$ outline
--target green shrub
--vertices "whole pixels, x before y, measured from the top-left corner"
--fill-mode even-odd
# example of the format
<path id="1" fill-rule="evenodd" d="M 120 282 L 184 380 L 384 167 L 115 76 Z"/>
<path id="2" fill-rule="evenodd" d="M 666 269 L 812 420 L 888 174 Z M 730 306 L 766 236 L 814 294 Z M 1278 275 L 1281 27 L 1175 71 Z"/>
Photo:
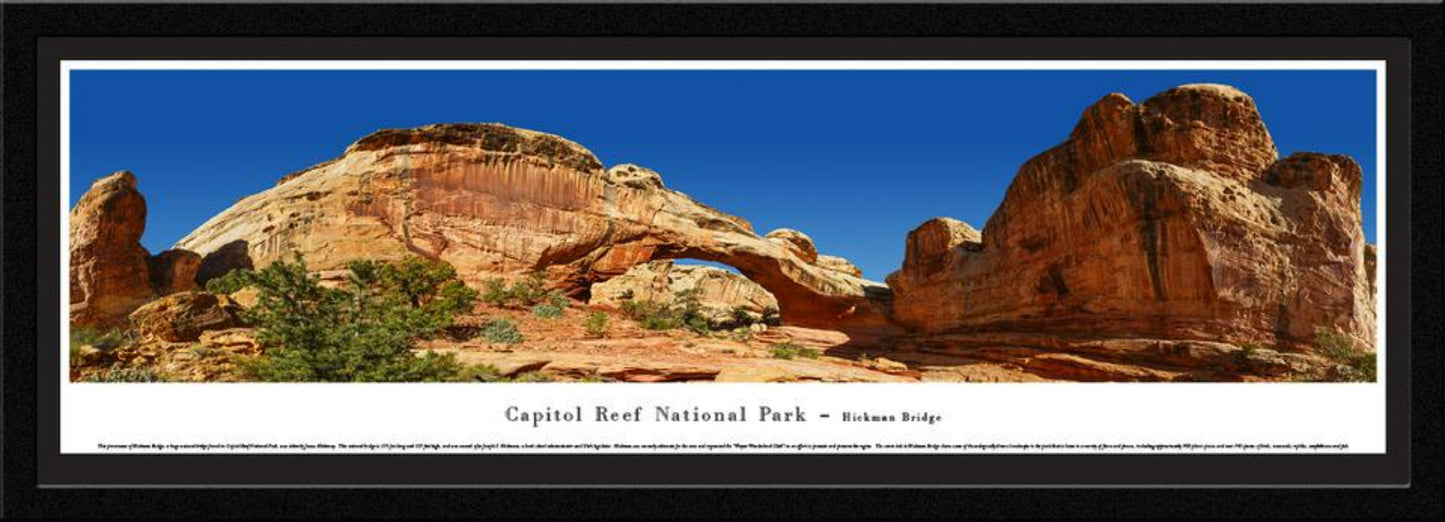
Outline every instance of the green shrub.
<path id="1" fill-rule="evenodd" d="M 706 336 L 712 334 L 712 328 L 711 324 L 706 318 L 696 317 L 686 319 L 684 324 L 687 329 L 697 334 Z"/>
<path id="2" fill-rule="evenodd" d="M 135 341 L 135 336 L 132 332 L 116 329 L 110 330 L 102 333 L 95 329 L 83 327 L 72 327 L 70 331 L 70 344 L 73 351 L 84 345 L 88 345 L 103 351 L 108 351 Z"/>
<path id="3" fill-rule="evenodd" d="M 1354 352 L 1352 339 L 1332 329 L 1321 327 L 1317 327 L 1315 333 L 1314 345 L 1318 353 L 1331 360 L 1347 360 Z"/>
<path id="4" fill-rule="evenodd" d="M 104 372 L 80 379 L 81 382 L 119 383 L 124 382 L 165 382 L 169 380 L 162 374 L 151 368 L 131 368 L 123 367 L 117 364 L 112 366 Z"/>
<path id="5" fill-rule="evenodd" d="M 480 296 L 482 301 L 494 306 L 503 307 L 507 305 L 511 300 L 511 296 L 506 281 L 500 278 L 488 278 L 482 281 L 483 289 Z"/>
<path id="6" fill-rule="evenodd" d="M 507 382 L 554 382 L 555 379 L 539 372 L 534 371 L 522 373 L 508 379 Z"/>
<path id="7" fill-rule="evenodd" d="M 543 319 L 554 319 L 562 316 L 564 308 L 555 305 L 550 303 L 542 303 L 532 307 L 532 314 L 536 317 Z"/>
<path id="8" fill-rule="evenodd" d="M 433 337 L 452 324 L 455 314 L 471 310 L 477 294 L 459 281 L 450 265 L 414 257 L 389 264 L 365 260 L 349 263 L 350 276 L 342 288 L 323 288 L 298 253 L 292 262 L 279 261 L 257 272 L 232 271 L 243 285 L 258 289 L 257 305 L 243 311 L 244 319 L 257 326 L 258 340 L 274 349 L 240 365 L 251 377 L 264 381 L 297 382 L 338 381 L 439 381 L 453 377 L 460 369 L 453 356 L 429 352 L 419 357 L 412 355 L 417 340 Z"/>
<path id="9" fill-rule="evenodd" d="M 696 333 L 705 335 L 711 333 L 712 325 L 709 319 L 704 315 L 701 300 L 702 290 L 695 287 L 675 292 L 670 308 L 672 314 L 676 316 L 682 326 Z"/>
<path id="10" fill-rule="evenodd" d="M 543 275 L 539 273 L 532 273 L 522 280 L 513 284 L 513 293 L 523 306 L 531 306 L 546 299 L 550 296 L 545 287 L 545 280 Z"/>
<path id="11" fill-rule="evenodd" d="M 584 323 L 585 328 L 588 334 L 593 337 L 600 338 L 606 337 L 610 329 L 610 319 L 607 313 L 600 311 L 593 311 L 587 317 Z"/>
<path id="12" fill-rule="evenodd" d="M 111 330 L 101 333 L 97 329 L 82 327 L 71 327 L 69 339 L 68 351 L 69 367 L 76 368 L 82 366 L 84 362 L 81 353 L 82 348 L 88 345 L 103 352 L 107 352 L 136 341 L 136 335 L 132 332 L 121 330 Z"/>
<path id="13" fill-rule="evenodd" d="M 550 377 L 535 371 L 522 373 L 512 377 L 504 376 L 497 367 L 487 364 L 469 365 L 462 368 L 452 380 L 458 382 L 551 382 L 555 380 Z"/>
<path id="14" fill-rule="evenodd" d="M 729 311 L 730 325 L 734 328 L 751 326 L 759 321 L 746 306 L 741 305 L 736 305 Z"/>
<path id="15" fill-rule="evenodd" d="M 702 289 L 694 287 L 678 291 L 674 293 L 672 301 L 672 307 L 680 310 L 686 315 L 695 315 L 701 312 L 702 307 L 701 303 Z"/>
<path id="16" fill-rule="evenodd" d="M 553 319 L 563 316 L 564 312 L 571 304 L 569 299 L 561 293 L 556 291 L 552 291 L 545 294 L 540 302 L 532 307 L 532 312 L 535 317 L 546 319 Z"/>
<path id="17" fill-rule="evenodd" d="M 622 309 L 625 315 L 643 328 L 651 330 L 669 330 L 679 328 L 683 325 L 681 317 L 671 308 L 664 304 L 652 301 L 629 301 L 622 301 Z"/>
<path id="18" fill-rule="evenodd" d="M 481 336 L 485 338 L 488 342 L 497 343 L 515 344 L 523 342 L 524 338 L 514 322 L 506 318 L 493 318 L 485 323 L 481 329 Z"/>
<path id="19" fill-rule="evenodd" d="M 234 269 L 221 276 L 213 278 L 205 283 L 205 289 L 209 292 L 219 294 L 231 294 L 236 292 L 249 285 L 249 281 L 254 271 L 247 269 Z"/>
<path id="20" fill-rule="evenodd" d="M 464 365 L 452 380 L 460 382 L 493 382 L 505 379 L 500 370 L 492 365 L 486 364 Z"/>
<path id="21" fill-rule="evenodd" d="M 668 330 L 684 328 L 703 335 L 711 333 L 712 327 L 711 323 L 704 314 L 700 301 L 701 290 L 694 288 L 676 292 L 671 303 L 667 304 L 650 301 L 638 301 L 626 300 L 622 302 L 622 309 L 627 316 L 644 328 L 651 330 Z"/>
<path id="22" fill-rule="evenodd" d="M 72 325 L 69 334 L 70 345 L 75 346 L 93 344 L 96 339 L 100 337 L 100 333 L 95 329 L 86 327 L 79 327 Z"/>
<path id="23" fill-rule="evenodd" d="M 524 279 L 508 285 L 502 278 L 490 278 L 483 281 L 483 291 L 480 297 L 483 301 L 494 306 L 506 308 L 530 307 L 546 301 L 555 304 L 560 300 L 564 303 L 566 298 L 559 293 L 547 291 L 545 287 L 545 279 L 541 273 L 532 273 Z"/>
<path id="24" fill-rule="evenodd" d="M 822 353 L 818 350 L 807 347 L 789 341 L 786 341 L 773 345 L 770 350 L 773 358 L 789 360 L 799 357 L 809 359 L 817 359 Z"/>
<path id="25" fill-rule="evenodd" d="M 762 316 L 759 322 L 769 326 L 777 326 L 781 324 L 780 311 L 775 307 L 765 307 L 762 313 Z"/>
<path id="26" fill-rule="evenodd" d="M 1354 340 L 1348 336 L 1331 329 L 1321 327 L 1316 329 L 1315 344 L 1317 351 L 1335 366 L 1330 371 L 1329 380 L 1348 382 L 1373 382 L 1377 381 L 1376 353 L 1354 350 Z"/>
<path id="27" fill-rule="evenodd" d="M 403 305 L 409 305 L 411 309 L 451 315 L 470 311 L 477 297 L 477 292 L 469 288 L 458 279 L 454 268 L 444 262 L 412 256 L 395 262 L 379 262 L 368 260 L 351 261 L 347 266 L 351 273 L 348 280 L 348 287 L 359 296 L 376 296 L 384 300 L 400 298 Z M 444 321 L 437 321 L 450 324 L 450 317 Z"/>

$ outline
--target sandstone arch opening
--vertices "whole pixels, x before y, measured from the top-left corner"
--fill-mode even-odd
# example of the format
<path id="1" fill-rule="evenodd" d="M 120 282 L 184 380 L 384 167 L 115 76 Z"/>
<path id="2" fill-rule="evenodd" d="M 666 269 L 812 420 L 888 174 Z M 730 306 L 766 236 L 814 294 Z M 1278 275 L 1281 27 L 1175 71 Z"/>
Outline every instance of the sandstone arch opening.
<path id="1" fill-rule="evenodd" d="M 687 258 L 656 260 L 633 266 L 624 273 L 590 285 L 585 300 L 592 305 L 620 306 L 629 301 L 646 301 L 671 304 L 689 294 L 701 308 L 702 312 L 713 325 L 729 328 L 757 324 L 776 326 L 780 324 L 779 305 L 773 294 L 729 265 Z"/>
<path id="2" fill-rule="evenodd" d="M 762 237 L 752 234 L 741 234 L 728 238 L 729 243 L 694 245 L 681 241 L 669 244 L 619 244 L 606 249 L 592 264 L 584 279 L 587 286 L 617 277 L 640 265 L 675 260 L 697 260 L 724 265 L 733 269 L 745 280 L 756 285 L 774 298 L 783 325 L 788 325 L 848 331 L 893 328 L 886 317 L 892 293 L 886 286 L 861 279 L 861 272 L 841 258 L 817 255 L 810 239 L 798 232 L 784 229 Z"/>

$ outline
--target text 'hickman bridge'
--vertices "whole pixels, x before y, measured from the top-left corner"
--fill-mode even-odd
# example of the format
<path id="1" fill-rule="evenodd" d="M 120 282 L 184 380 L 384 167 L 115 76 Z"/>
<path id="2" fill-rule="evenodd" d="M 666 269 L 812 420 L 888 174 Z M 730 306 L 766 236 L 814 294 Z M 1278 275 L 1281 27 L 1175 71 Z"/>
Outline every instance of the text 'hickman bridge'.
<path id="1" fill-rule="evenodd" d="M 508 406 L 502 414 L 508 422 L 529 423 L 536 428 L 545 423 L 588 422 L 718 422 L 731 423 L 764 422 L 779 423 L 837 419 L 843 422 L 917 422 L 932 425 L 942 420 L 942 416 L 931 412 L 910 412 L 886 413 L 864 412 L 844 412 L 836 417 L 828 413 L 814 413 L 805 411 L 802 407 L 778 408 L 770 406 L 758 406 L 751 409 L 745 406 L 727 409 L 679 408 L 668 406 L 653 406 L 650 410 L 643 406 L 621 409 L 604 406 L 594 406 L 592 416 L 584 416 L 584 407 L 579 405 L 568 408 L 545 407 L 539 410 L 530 410 L 515 406 Z M 648 411 L 652 412 L 650 416 L 643 415 Z"/>

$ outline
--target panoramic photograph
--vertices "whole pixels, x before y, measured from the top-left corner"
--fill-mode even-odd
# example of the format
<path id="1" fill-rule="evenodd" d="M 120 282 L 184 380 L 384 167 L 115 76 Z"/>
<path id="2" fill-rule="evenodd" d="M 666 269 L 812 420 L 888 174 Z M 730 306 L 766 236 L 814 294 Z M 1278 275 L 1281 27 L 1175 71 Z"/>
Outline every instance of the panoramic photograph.
<path id="1" fill-rule="evenodd" d="M 68 167 L 68 371 L 71 382 L 830 382 L 1375 382 L 1377 357 L 1377 133 L 1376 72 L 1363 70 L 939 70 L 81 70 L 69 72 Z"/>

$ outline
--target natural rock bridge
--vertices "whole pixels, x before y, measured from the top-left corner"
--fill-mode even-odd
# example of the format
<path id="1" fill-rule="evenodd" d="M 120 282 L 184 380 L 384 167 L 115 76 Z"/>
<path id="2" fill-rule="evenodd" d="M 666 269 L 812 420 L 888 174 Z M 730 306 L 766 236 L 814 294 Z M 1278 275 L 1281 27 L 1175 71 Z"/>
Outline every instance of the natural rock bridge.
<path id="1" fill-rule="evenodd" d="M 656 259 L 691 258 L 728 264 L 775 295 L 785 323 L 843 329 L 887 326 L 891 294 L 885 285 L 860 279 L 858 270 L 840 258 L 819 255 L 805 234 L 784 229 L 760 237 L 747 221 L 702 204 L 664 186 L 658 173 L 635 165 L 619 165 L 606 170 L 591 151 L 557 136 L 495 124 L 440 124 L 411 129 L 378 131 L 355 142 L 341 157 L 285 177 L 275 187 L 241 200 L 181 240 L 176 247 L 208 255 L 201 268 L 201 279 L 236 266 L 262 266 L 300 251 L 313 269 L 329 270 L 356 258 L 395 259 L 412 253 L 443 260 L 454 266 L 461 277 L 474 284 L 487 277 L 544 271 L 555 286 L 584 297 L 593 283 L 618 275 L 630 268 Z"/>

